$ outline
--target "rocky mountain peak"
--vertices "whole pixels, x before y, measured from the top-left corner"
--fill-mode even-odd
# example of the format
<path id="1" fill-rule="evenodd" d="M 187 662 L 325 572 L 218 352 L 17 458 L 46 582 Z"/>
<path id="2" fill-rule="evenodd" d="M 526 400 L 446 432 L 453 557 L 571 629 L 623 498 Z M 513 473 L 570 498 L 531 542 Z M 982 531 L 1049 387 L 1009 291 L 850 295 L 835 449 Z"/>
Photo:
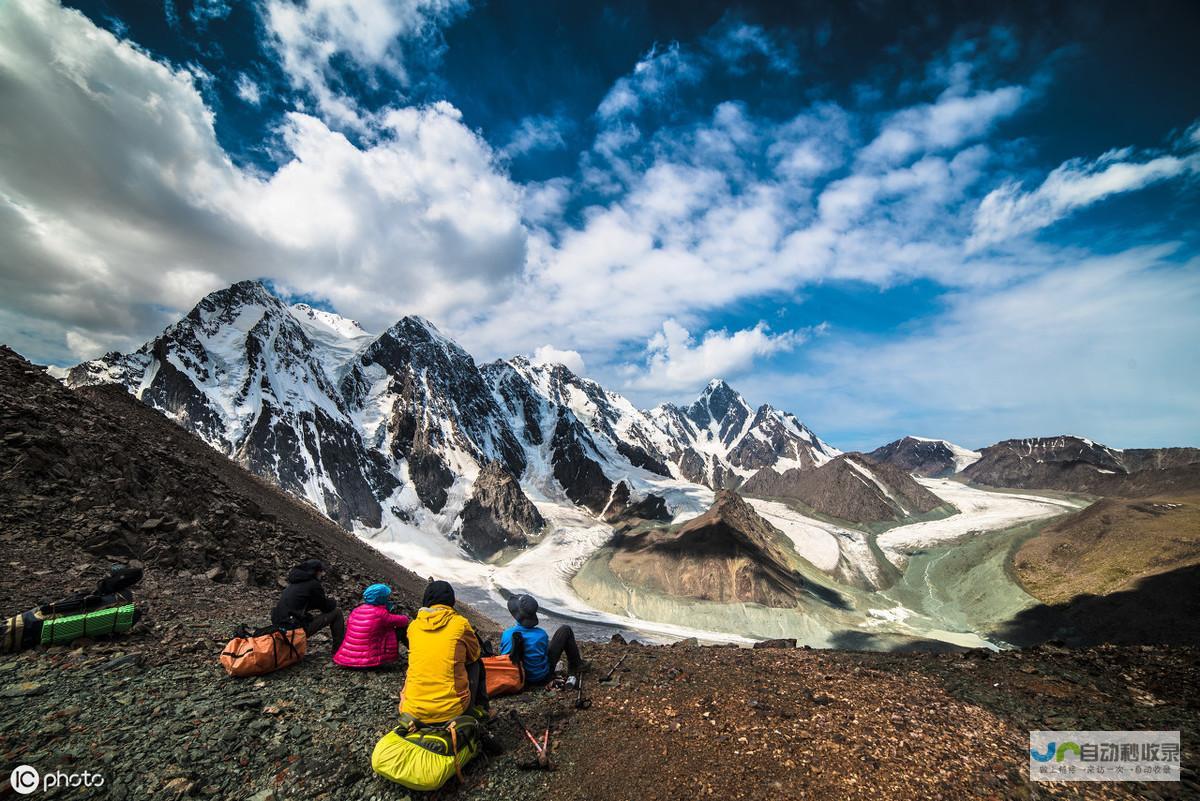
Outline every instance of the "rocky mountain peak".
<path id="1" fill-rule="evenodd" d="M 706 428 L 715 423 L 721 430 L 723 434 L 735 424 L 740 427 L 750 415 L 752 409 L 741 395 L 722 379 L 712 379 L 699 396 L 687 409 L 687 416 L 701 428 Z"/>

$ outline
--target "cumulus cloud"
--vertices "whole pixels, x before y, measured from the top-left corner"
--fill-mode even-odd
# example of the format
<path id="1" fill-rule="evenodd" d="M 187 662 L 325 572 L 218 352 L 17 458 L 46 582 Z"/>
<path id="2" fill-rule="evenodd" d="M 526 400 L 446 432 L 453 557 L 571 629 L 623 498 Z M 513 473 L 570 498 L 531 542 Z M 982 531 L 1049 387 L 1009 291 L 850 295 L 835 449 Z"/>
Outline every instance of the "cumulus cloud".
<path id="1" fill-rule="evenodd" d="M 408 59 L 411 55 L 409 47 L 424 48 L 439 29 L 468 9 L 466 0 L 279 0 L 266 0 L 262 8 L 263 22 L 286 75 L 295 87 L 311 94 L 322 117 L 333 126 L 358 131 L 368 130 L 368 115 L 342 86 L 342 77 L 334 62 L 343 58 L 372 80 L 382 72 L 405 84 L 409 81 Z"/>
<path id="2" fill-rule="evenodd" d="M 562 350 L 550 345 L 543 345 L 536 349 L 531 358 L 532 363 L 536 365 L 559 364 L 564 366 L 577 375 L 583 375 L 585 371 L 585 363 L 582 357 L 576 350 Z"/>
<path id="3" fill-rule="evenodd" d="M 5 73 L 6 146 L 0 154 L 0 252 L 4 253 L 0 303 L 9 313 L 7 329 L 28 330 L 33 319 L 61 326 L 44 352 L 63 359 L 68 333 L 73 353 L 87 342 L 130 345 L 153 334 L 208 292 L 242 278 L 271 277 L 280 286 L 329 299 L 341 311 L 380 329 L 409 311 L 440 318 L 457 306 L 477 306 L 494 297 L 525 264 L 525 232 L 520 219 L 521 191 L 497 169 L 491 147 L 463 124 L 458 110 L 446 103 L 381 113 L 374 145 L 361 150 L 320 120 L 297 112 L 286 116 L 281 129 L 283 166 L 271 176 L 246 172 L 233 165 L 216 140 L 212 116 L 188 73 L 160 63 L 91 24 L 83 15 L 39 0 L 15 0 L 0 6 L 0 69 Z"/>
<path id="4" fill-rule="evenodd" d="M 1146 160 L 1136 160 L 1131 148 L 1107 152 L 1094 161 L 1073 158 L 1053 170 L 1037 188 L 1026 192 L 1016 180 L 1007 182 L 984 197 L 975 215 L 974 229 L 967 246 L 973 250 L 1047 227 L 1077 210 L 1114 195 L 1138 190 L 1155 183 L 1197 172 L 1200 168 L 1200 156 L 1162 154 Z"/>
<path id="5" fill-rule="evenodd" d="M 919 403 L 918 386 L 951 415 L 955 396 L 973 400 L 959 418 L 989 410 L 987 396 L 1016 403 L 988 378 L 992 352 L 997 376 L 1021 375 L 1017 357 L 1058 337 L 1066 343 L 1106 342 L 1117 360 L 1140 358 L 1100 326 L 1106 314 L 1122 316 L 1114 330 L 1135 337 L 1129 318 L 1162 335 L 1137 340 L 1152 348 L 1173 340 L 1146 315 L 1128 315 L 1119 299 L 1192 298 L 1185 273 L 1154 256 L 1150 267 L 1104 267 L 1053 277 L 1086 255 L 1031 243 L 999 253 L 972 244 L 1026 232 L 1104 197 L 1193 171 L 1194 127 L 1169 154 L 1110 154 L 1103 163 L 1069 162 L 1034 191 L 995 181 L 1013 167 L 984 138 L 1026 101 L 1027 89 L 983 81 L 956 56 L 918 84 L 922 100 L 886 113 L 816 99 L 786 119 L 762 116 L 736 98 L 701 107 L 662 105 L 694 97 L 684 90 L 725 66 L 704 43 L 656 48 L 610 88 L 594 118 L 599 131 L 576 173 L 518 186 L 505 172 L 506 160 L 523 147 L 560 147 L 543 117 L 523 123 L 506 154 L 491 147 L 449 103 L 363 111 L 341 93 L 335 62 L 401 79 L 410 48 L 460 8 L 459 3 L 367 3 L 359 19 L 329 0 L 282 8 L 275 33 L 281 60 L 295 59 L 297 87 L 329 101 L 283 115 L 276 132 L 279 168 L 272 174 L 238 168 L 219 146 L 196 76 L 97 29 L 82 15 L 39 0 L 0 3 L 6 146 L 0 152 L 0 337 L 38 358 L 67 362 L 138 344 L 184 312 L 205 293 L 243 278 L 268 277 L 285 290 L 320 298 L 378 331 L 406 312 L 426 315 L 482 359 L 527 352 L 626 386 L 639 401 L 692 390 L 713 376 L 739 377 L 755 390 L 756 368 L 782 358 L 817 359 L 824 368 L 809 375 L 776 375 L 757 395 L 814 404 L 840 399 L 839 414 L 894 424 L 894 405 Z M 764 299 L 790 303 L 810 285 L 841 281 L 884 287 L 925 279 L 953 292 L 949 313 L 902 348 L 854 348 L 832 336 L 800 349 L 809 330 L 773 331 L 740 315 Z M 1055 351 L 1030 374 L 1068 394 L 1054 376 Z M 1156 356 L 1128 375 L 1146 383 L 1167 364 Z M 390 37 L 358 28 L 375 13 L 389 15 Z M 1180 331 L 1193 331 L 1174 312 L 1164 315 Z M 863 390 L 878 380 L 886 405 Z M 1079 298 L 1089 299 L 1087 316 L 1073 316 Z M 1074 320 L 1078 327 L 1059 330 L 1050 318 Z M 752 48 L 740 63 L 766 57 Z"/>
<path id="6" fill-rule="evenodd" d="M 625 372 L 628 386 L 635 388 L 649 388 L 667 392 L 690 391 L 713 377 L 733 378 L 749 371 L 756 360 L 796 348 L 806 338 L 803 333 L 794 330 L 772 335 L 764 321 L 749 329 L 730 332 L 723 330 L 709 330 L 699 340 L 674 319 L 667 319 L 660 330 L 647 342 L 644 366 L 627 365 Z"/>

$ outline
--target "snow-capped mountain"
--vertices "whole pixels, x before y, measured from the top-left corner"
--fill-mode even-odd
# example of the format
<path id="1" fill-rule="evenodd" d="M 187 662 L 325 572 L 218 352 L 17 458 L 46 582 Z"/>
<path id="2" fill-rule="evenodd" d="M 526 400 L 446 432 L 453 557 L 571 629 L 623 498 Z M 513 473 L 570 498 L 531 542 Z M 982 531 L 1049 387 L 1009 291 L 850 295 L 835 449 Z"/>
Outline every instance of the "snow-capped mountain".
<path id="1" fill-rule="evenodd" d="M 319 318 L 303 325 L 303 312 L 296 313 L 257 282 L 245 281 L 206 296 L 189 314 L 132 354 L 113 353 L 70 369 L 65 380 L 69 386 L 116 382 L 219 450 L 304 499 L 347 528 L 356 520 L 368 526 L 381 525 L 381 499 L 389 496 L 399 483 L 383 456 L 366 446 L 326 368 L 335 361 L 326 342 L 309 337 Z"/>
<path id="2" fill-rule="evenodd" d="M 714 488 L 735 486 L 763 467 L 773 467 L 781 472 L 792 468 L 809 469 L 826 463 L 842 453 L 818 438 L 791 413 L 782 412 L 766 404 L 754 409 L 722 379 L 714 379 L 691 405 L 685 408 L 669 404 L 660 405 L 649 414 L 656 427 L 670 438 L 663 451 L 679 476 Z"/>
<path id="3" fill-rule="evenodd" d="M 868 455 L 876 461 L 891 464 L 913 474 L 929 477 L 938 477 L 956 474 L 980 459 L 982 454 L 945 440 L 911 436 L 907 436 L 871 451 Z"/>
<path id="4" fill-rule="evenodd" d="M 528 500 L 575 505 L 610 520 L 619 510 L 652 510 L 669 518 L 682 498 L 693 507 L 712 488 L 735 485 L 761 467 L 811 468 L 839 455 L 792 416 L 764 404 L 756 410 L 723 381 L 714 380 L 688 408 L 664 405 L 648 412 L 559 364 L 537 365 L 522 357 L 482 365 L 425 319 L 407 316 L 376 337 L 356 322 L 306 304 L 287 305 L 258 282 L 246 281 L 208 295 L 186 317 L 131 354 L 111 353 L 66 371 L 68 386 L 114 382 L 257 473 L 304 498 L 348 529 L 373 529 L 395 520 L 442 532 L 466 543 L 475 556 L 535 536 L 542 520 Z"/>

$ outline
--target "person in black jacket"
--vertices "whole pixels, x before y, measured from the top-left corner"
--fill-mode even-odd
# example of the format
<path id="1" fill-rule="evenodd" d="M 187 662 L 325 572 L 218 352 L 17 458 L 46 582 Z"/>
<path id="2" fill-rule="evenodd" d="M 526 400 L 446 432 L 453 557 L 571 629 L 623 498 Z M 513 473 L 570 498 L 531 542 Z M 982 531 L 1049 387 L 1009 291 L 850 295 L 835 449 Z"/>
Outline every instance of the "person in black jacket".
<path id="1" fill-rule="evenodd" d="M 326 571 L 324 563 L 311 558 L 292 568 L 287 577 L 288 585 L 283 589 L 280 600 L 272 612 L 272 623 L 289 629 L 303 628 L 309 638 L 326 627 L 330 629 L 334 653 L 341 646 L 345 631 L 343 615 L 335 602 L 326 596 L 321 580 Z M 313 609 L 317 611 L 316 615 L 312 614 Z"/>

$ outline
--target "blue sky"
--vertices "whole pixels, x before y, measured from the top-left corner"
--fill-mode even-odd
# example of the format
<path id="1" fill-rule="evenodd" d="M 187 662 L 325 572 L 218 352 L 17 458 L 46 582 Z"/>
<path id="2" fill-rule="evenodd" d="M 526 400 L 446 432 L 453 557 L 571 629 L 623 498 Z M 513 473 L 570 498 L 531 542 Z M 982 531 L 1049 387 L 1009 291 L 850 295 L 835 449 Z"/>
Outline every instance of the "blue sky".
<path id="1" fill-rule="evenodd" d="M 0 240 L 0 339 L 41 362 L 67 364 L 146 341 L 213 288 L 255 277 L 381 330 L 405 313 L 426 315 L 482 360 L 522 353 L 566 363 L 644 405 L 688 398 L 718 374 L 756 401 L 788 408 L 839 448 L 868 448 L 909 432 L 978 446 L 1011 436 L 1081 433 L 1117 446 L 1200 445 L 1200 241 L 1200 93 L 1195 84 L 1200 13 L 1194 3 L 994 5 L 985 16 L 967 16 L 964 4 L 470 3 L 465 0 L 287 0 L 51 3 L 47 0 L 9 0 L 0 10 Z"/>

